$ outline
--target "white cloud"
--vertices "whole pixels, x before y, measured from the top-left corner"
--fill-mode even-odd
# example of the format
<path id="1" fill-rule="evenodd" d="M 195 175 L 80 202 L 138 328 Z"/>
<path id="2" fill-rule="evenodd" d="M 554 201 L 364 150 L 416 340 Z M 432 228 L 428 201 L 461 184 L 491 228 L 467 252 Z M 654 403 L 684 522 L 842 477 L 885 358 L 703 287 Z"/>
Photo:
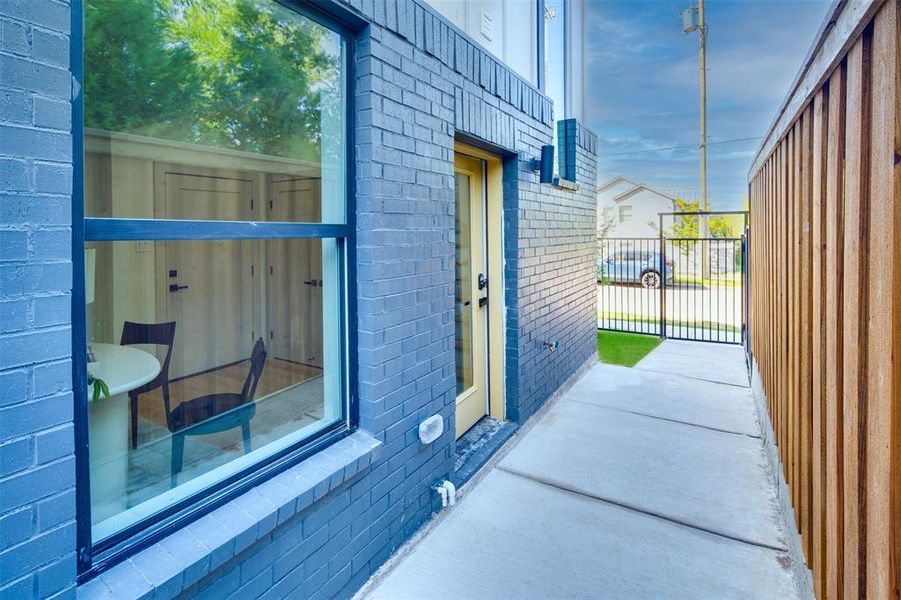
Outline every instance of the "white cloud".
<path id="1" fill-rule="evenodd" d="M 589 100 L 588 105 L 588 125 L 600 135 L 600 166 L 602 177 L 625 174 L 663 188 L 697 188 L 698 149 L 692 148 L 626 155 L 622 153 L 696 144 L 698 136 L 698 76 L 697 37 L 681 35 L 678 18 L 686 2 L 679 0 L 608 0 L 589 2 L 588 37 Z M 708 0 L 708 129 L 711 141 L 763 135 L 785 94 L 829 5 L 825 1 L 815 2 L 749 0 L 745 2 Z M 747 172 L 758 142 L 711 146 L 709 154 L 711 198 L 735 205 L 747 192 Z"/>

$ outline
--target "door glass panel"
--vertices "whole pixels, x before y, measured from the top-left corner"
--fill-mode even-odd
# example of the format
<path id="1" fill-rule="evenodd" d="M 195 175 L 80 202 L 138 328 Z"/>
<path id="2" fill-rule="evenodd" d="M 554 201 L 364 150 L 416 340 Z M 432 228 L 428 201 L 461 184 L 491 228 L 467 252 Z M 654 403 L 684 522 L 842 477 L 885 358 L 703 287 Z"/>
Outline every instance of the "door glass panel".
<path id="1" fill-rule="evenodd" d="M 339 247 L 336 239 L 220 240 L 88 242 L 85 249 L 85 290 L 88 355 L 88 410 L 93 538 L 97 541 L 215 483 L 266 456 L 317 433 L 342 419 Z"/>
<path id="2" fill-rule="evenodd" d="M 455 176 L 456 202 L 456 219 L 455 304 L 456 361 L 456 390 L 458 395 L 473 386 L 473 350 L 472 327 L 473 316 L 472 287 L 471 217 L 470 176 L 458 172 Z"/>

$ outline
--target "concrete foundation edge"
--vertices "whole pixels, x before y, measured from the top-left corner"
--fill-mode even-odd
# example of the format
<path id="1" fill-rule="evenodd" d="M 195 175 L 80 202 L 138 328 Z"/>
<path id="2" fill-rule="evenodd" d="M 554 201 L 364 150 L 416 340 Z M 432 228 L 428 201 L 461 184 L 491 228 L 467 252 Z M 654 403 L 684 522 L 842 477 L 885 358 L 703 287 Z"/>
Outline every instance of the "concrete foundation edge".
<path id="1" fill-rule="evenodd" d="M 798 589 L 799 597 L 803 600 L 811 600 L 815 599 L 812 573 L 806 564 L 801 537 L 798 531 L 789 489 L 785 476 L 769 414 L 767 398 L 756 365 L 752 360 L 750 365 L 751 375 L 751 393 L 760 427 L 761 436 L 772 476 L 776 484 L 776 490 L 780 507 L 784 520 L 785 541 L 791 561 L 792 575 Z"/>
<path id="2" fill-rule="evenodd" d="M 593 355 L 582 364 L 543 404 L 526 422 L 519 425 L 507 439 L 495 450 L 493 455 L 483 464 L 476 471 L 461 487 L 458 493 L 458 501 L 463 499 L 487 474 L 501 460 L 506 456 L 519 441 L 564 394 L 598 362 L 598 357 Z M 444 520 L 453 509 L 449 508 L 433 514 L 431 519 L 427 522 L 408 540 L 390 556 L 388 560 L 369 578 L 353 596 L 351 600 L 364 600 L 415 548 L 420 543 Z"/>

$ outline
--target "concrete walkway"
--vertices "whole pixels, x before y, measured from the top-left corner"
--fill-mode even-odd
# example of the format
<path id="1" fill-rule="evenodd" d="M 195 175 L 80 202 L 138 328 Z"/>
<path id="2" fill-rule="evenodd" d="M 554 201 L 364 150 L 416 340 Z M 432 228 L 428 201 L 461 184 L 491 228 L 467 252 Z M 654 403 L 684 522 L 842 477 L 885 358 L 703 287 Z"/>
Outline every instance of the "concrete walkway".
<path id="1" fill-rule="evenodd" d="M 364 593 L 373 599 L 729 598 L 797 598 L 775 493 L 759 434 L 740 348 L 697 343 L 665 342 L 633 369 L 597 364 L 513 442 L 514 446 L 463 490 L 461 501 Z"/>

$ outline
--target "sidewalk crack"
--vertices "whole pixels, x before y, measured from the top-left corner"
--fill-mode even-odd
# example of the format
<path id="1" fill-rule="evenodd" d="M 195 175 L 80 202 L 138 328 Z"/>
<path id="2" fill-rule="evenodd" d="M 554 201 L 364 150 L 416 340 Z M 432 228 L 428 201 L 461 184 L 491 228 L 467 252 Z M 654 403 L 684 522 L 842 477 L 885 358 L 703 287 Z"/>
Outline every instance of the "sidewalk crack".
<path id="1" fill-rule="evenodd" d="M 740 384 L 729 382 L 720 381 L 682 374 L 677 375 L 669 372 L 640 366 L 639 362 L 633 369 L 644 372 L 649 373 L 668 375 L 675 377 L 679 377 L 718 385 L 724 385 L 747 390 L 751 389 L 750 383 L 746 384 Z"/>
<path id="2" fill-rule="evenodd" d="M 563 491 L 607 504 L 684 527 L 741 543 L 778 552 L 789 552 L 786 546 L 777 546 L 693 524 L 680 519 L 651 511 L 628 503 L 599 496 L 580 490 L 574 489 L 556 482 L 519 471 L 498 464 L 495 468 L 508 474 Z"/>
<path id="3" fill-rule="evenodd" d="M 734 435 L 748 437 L 754 439 L 760 439 L 760 435 L 751 434 L 723 429 L 675 419 L 621 408 L 572 399 L 567 400 L 577 403 L 626 413 L 645 417 L 709 430 Z"/>

